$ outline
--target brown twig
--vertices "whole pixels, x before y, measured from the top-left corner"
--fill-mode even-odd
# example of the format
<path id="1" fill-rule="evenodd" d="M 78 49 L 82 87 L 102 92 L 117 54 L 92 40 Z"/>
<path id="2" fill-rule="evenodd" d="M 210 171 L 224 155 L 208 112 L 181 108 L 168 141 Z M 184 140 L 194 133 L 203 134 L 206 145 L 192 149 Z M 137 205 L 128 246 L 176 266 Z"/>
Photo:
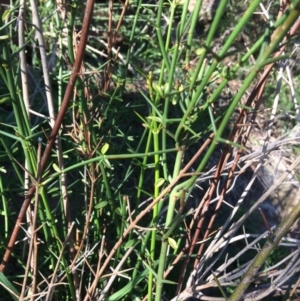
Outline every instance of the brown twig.
<path id="1" fill-rule="evenodd" d="M 64 117 L 68 108 L 69 103 L 71 98 L 77 77 L 80 70 L 87 41 L 88 33 L 93 12 L 94 0 L 87 0 L 84 16 L 82 28 L 81 38 L 73 68 L 71 74 L 70 79 L 68 83 L 62 103 L 60 111 L 59 111 L 53 128 L 50 135 L 49 140 L 42 157 L 41 164 L 41 173 L 43 173 L 46 168 L 47 162 L 51 154 L 51 152 L 55 144 L 57 134 L 60 128 Z M 23 203 L 19 214 L 12 234 L 9 241 L 8 246 L 5 253 L 0 266 L 0 272 L 4 272 L 6 266 L 10 257 L 13 248 L 17 238 L 18 233 L 20 229 L 20 225 L 23 220 L 30 202 L 34 195 L 36 188 L 34 184 L 28 191 L 25 199 Z"/>
<path id="2" fill-rule="evenodd" d="M 258 209 L 260 214 L 267 229 L 270 235 L 271 233 L 272 235 L 272 230 L 268 222 L 266 217 L 261 208 Z"/>

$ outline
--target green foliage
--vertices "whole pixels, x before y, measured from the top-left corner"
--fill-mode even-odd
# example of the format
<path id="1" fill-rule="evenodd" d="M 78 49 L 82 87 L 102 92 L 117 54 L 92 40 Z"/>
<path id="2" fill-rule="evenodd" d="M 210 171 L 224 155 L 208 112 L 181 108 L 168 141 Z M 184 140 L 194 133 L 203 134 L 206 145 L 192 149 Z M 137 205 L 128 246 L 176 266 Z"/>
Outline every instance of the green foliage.
<path id="1" fill-rule="evenodd" d="M 38 3 L 36 17 L 31 1 L 21 18 L 21 3 L 14 3 L 3 10 L 0 25 L 0 191 L 1 195 L 0 218 L 1 256 L 10 238 L 25 195 L 30 187 L 36 187 L 26 220 L 22 221 L 14 251 L 0 281 L 5 299 L 13 291 L 21 301 L 33 294 L 59 300 L 87 300 L 94 297 L 98 300 L 153 300 L 172 299 L 175 295 L 175 287 L 181 292 L 197 261 L 196 254 L 204 259 L 213 237 L 220 238 L 238 220 L 233 209 L 237 200 L 232 201 L 231 210 L 223 212 L 222 225 L 209 225 L 220 211 L 214 202 L 209 203 L 216 194 L 213 190 L 219 185 L 226 190 L 222 176 L 216 176 L 201 195 L 196 188 L 199 179 L 206 184 L 205 173 L 220 161 L 220 167 L 233 154 L 245 148 L 244 139 L 235 139 L 235 132 L 242 122 L 237 121 L 235 113 L 243 108 L 249 114 L 256 110 L 255 101 L 245 104 L 243 98 L 254 84 L 266 66 L 281 59 L 273 57 L 295 21 L 299 6 L 299 1 L 277 20 L 277 6 L 270 12 L 274 22 L 265 23 L 246 47 L 240 41 L 255 24 L 256 14 L 262 1 L 254 0 L 242 6 L 221 0 L 211 23 L 204 25 L 198 23 L 202 0 L 198 2 L 193 11 L 188 12 L 188 1 L 147 1 L 137 0 L 126 2 L 100 1 L 95 4 L 83 63 L 77 79 L 70 104 L 61 124 L 56 144 L 42 174 L 43 150 L 47 148 L 56 117 L 61 110 L 67 85 L 72 74 L 74 62 L 78 53 L 84 5 L 81 1 L 71 1 L 64 4 L 48 0 Z M 286 255 L 275 251 L 270 258 L 271 264 Z M 206 192 L 212 191 L 208 203 L 200 201 Z M 293 39 L 287 39 L 288 55 L 293 50 Z M 206 265 L 218 262 L 213 251 Z M 225 292 L 234 295 L 235 291 L 230 284 Z M 232 89 L 232 83 L 238 83 L 238 89 Z M 21 283 L 20 293 L 14 283 Z M 288 96 L 282 104 L 287 108 Z M 30 244 L 21 241 L 26 236 Z M 233 254 L 238 248 L 229 249 Z M 259 251 L 251 253 L 254 258 Z M 199 247 L 196 243 L 203 240 Z"/>

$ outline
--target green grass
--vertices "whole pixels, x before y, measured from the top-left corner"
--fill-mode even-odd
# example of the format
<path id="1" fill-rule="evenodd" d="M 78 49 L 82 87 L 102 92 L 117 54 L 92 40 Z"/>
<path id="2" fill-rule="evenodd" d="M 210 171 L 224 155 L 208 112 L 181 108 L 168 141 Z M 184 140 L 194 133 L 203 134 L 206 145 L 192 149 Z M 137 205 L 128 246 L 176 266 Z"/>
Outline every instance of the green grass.
<path id="1" fill-rule="evenodd" d="M 262 28 L 246 47 L 240 42 L 241 34 L 254 26 L 258 17 L 254 15 L 261 1 L 254 0 L 242 9 L 227 1 L 222 1 L 211 24 L 205 27 L 197 22 L 201 1 L 192 14 L 187 11 L 188 3 L 159 1 L 154 4 L 139 0 L 135 0 L 126 10 L 123 3 L 115 2 L 110 16 L 107 3 L 95 3 L 87 43 L 82 43 L 85 34 L 81 31 L 85 4 L 76 0 L 58 8 L 53 1 L 38 2 L 37 11 L 41 24 L 32 25 L 33 3 L 27 3 L 27 9 L 22 17 L 26 22 L 17 21 L 21 3 L 15 3 L 3 11 L 0 26 L 0 188 L 1 195 L 0 216 L 0 255 L 4 256 L 22 205 L 26 198 L 31 217 L 25 217 L 13 243 L 14 247 L 0 275 L 1 293 L 7 301 L 13 296 L 18 300 L 34 300 L 44 295 L 45 300 L 140 300 L 170 300 L 183 290 L 195 264 L 203 264 L 207 278 L 218 269 L 228 254 L 233 257 L 240 248 L 248 248 L 242 238 L 232 247 L 222 246 L 215 252 L 211 251 L 214 243 L 231 239 L 244 231 L 230 233 L 230 227 L 243 215 L 224 205 L 226 210 L 219 210 L 220 202 L 209 202 L 233 184 L 227 178 L 229 169 L 220 168 L 221 176 L 208 171 L 219 162 L 226 162 L 244 146 L 245 142 L 235 137 L 242 121 L 237 120 L 236 111 L 246 106 L 242 99 L 258 80 L 266 65 L 270 64 L 274 54 L 292 26 L 299 12 L 299 1 L 294 1 L 297 5 L 277 20 L 278 6 L 269 11 L 275 23 L 269 29 L 262 20 Z M 226 291 L 230 300 L 237 300 L 247 291 L 247 287 L 242 288 L 237 284 Z M 81 47 L 86 47 L 76 82 L 72 77 Z M 254 99 L 249 98 L 245 112 L 250 116 L 257 109 Z M 285 252 L 279 254 L 274 243 L 270 263 L 286 256 Z M 288 96 L 283 98 L 281 106 L 289 110 L 293 109 Z M 208 175 L 211 180 L 203 180 L 203 191 L 195 187 L 197 181 Z M 292 38 L 288 38 L 287 54 L 291 55 L 294 45 Z M 232 81 L 240 83 L 238 91 L 230 91 Z M 258 257 L 264 252 L 251 250 L 251 258 Z M 51 133 L 54 124 L 60 128 L 55 138 Z M 272 107 L 272 102 L 269 98 L 265 103 L 266 108 Z M 65 93 L 73 83 L 71 96 Z M 237 199 L 232 199 L 231 206 L 237 206 Z M 37 43 L 36 27 L 41 35 Z M 29 243 L 20 241 L 29 235 Z M 239 264 L 233 264 L 227 271 L 231 271 Z M 258 236 L 249 236 L 250 243 Z M 68 101 L 67 111 L 61 110 Z M 266 90 L 272 92 L 272 84 Z M 221 107 L 220 98 L 225 99 Z M 27 79 L 20 77 L 27 73 Z M 284 95 L 290 93 L 282 89 Z"/>

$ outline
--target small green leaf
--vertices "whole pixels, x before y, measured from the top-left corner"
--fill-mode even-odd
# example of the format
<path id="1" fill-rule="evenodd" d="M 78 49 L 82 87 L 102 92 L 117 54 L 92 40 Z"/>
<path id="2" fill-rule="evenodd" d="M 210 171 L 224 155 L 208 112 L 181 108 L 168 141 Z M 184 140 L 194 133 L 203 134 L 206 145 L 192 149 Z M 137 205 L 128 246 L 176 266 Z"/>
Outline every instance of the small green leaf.
<path id="1" fill-rule="evenodd" d="M 160 86 L 155 83 L 153 83 L 153 87 L 157 94 L 161 97 L 165 96 L 164 95 L 164 93 L 161 86 Z"/>
<path id="2" fill-rule="evenodd" d="M 202 55 L 205 51 L 205 48 L 197 48 L 199 49 L 195 49 L 197 50 L 195 51 L 198 56 Z"/>
<path id="3" fill-rule="evenodd" d="M 147 119 L 156 121 L 160 123 L 162 123 L 162 122 L 161 118 L 160 118 L 156 116 L 148 116 Z"/>
<path id="4" fill-rule="evenodd" d="M 117 207 L 115 211 L 118 215 L 123 216 L 122 213 L 122 211 L 120 207 L 118 207 L 118 209 Z"/>
<path id="5" fill-rule="evenodd" d="M 157 188 L 161 186 L 165 183 L 165 179 L 161 178 L 159 178 L 155 183 L 155 187 Z"/>
<path id="6" fill-rule="evenodd" d="M 173 105 L 176 105 L 178 101 L 179 98 L 178 95 L 174 95 L 176 96 L 172 97 L 171 101 Z"/>
<path id="7" fill-rule="evenodd" d="M 105 159 L 104 158 L 103 163 L 107 168 L 112 169 L 112 167 L 109 161 L 110 160 Z"/>
<path id="8" fill-rule="evenodd" d="M 2 16 L 2 21 L 5 21 L 11 14 L 10 10 L 5 10 L 5 11 Z"/>
<path id="9" fill-rule="evenodd" d="M 128 241 L 127 241 L 124 247 L 126 248 L 124 249 L 127 249 L 131 247 L 135 244 L 136 240 L 132 239 Z"/>
<path id="10" fill-rule="evenodd" d="M 167 280 L 163 279 L 165 280 L 162 280 L 162 283 L 176 285 L 179 283 L 173 281 Z"/>
<path id="11" fill-rule="evenodd" d="M 176 242 L 173 238 L 169 237 L 168 238 L 168 242 L 170 246 L 174 249 L 177 249 L 178 247 L 177 243 Z"/>
<path id="12" fill-rule="evenodd" d="M 101 209 L 108 205 L 108 201 L 103 201 L 99 203 L 95 206 L 95 209 Z"/>
<path id="13" fill-rule="evenodd" d="M 165 94 L 169 93 L 170 87 L 169 83 L 165 83 L 164 88 L 164 94 Z"/>
<path id="14" fill-rule="evenodd" d="M 0 172 L 5 173 L 7 173 L 6 169 L 4 167 L 0 167 Z"/>
<path id="15" fill-rule="evenodd" d="M 12 101 L 11 97 L 7 96 L 7 97 L 0 98 L 0 104 L 2 104 L 9 101 Z M 0 39 L 1 41 L 1 36 Z"/>
<path id="16" fill-rule="evenodd" d="M 60 173 L 61 171 L 57 164 L 55 163 L 54 162 L 52 166 L 55 171 Z"/>
<path id="17" fill-rule="evenodd" d="M 101 150 L 101 154 L 104 155 L 105 155 L 105 154 L 109 148 L 109 145 L 110 144 L 106 143 L 102 146 Z"/>

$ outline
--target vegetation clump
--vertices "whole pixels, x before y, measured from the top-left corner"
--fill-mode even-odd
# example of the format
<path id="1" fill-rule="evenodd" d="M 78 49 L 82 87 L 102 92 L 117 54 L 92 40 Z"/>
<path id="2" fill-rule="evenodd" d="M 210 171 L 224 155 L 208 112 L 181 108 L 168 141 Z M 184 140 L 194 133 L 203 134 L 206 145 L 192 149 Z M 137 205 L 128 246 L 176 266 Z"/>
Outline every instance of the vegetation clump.
<path id="1" fill-rule="evenodd" d="M 0 290 L 4 300 L 195 300 L 265 300 L 279 296 L 284 300 L 296 300 L 299 294 L 299 241 L 295 232 L 300 212 L 298 170 L 299 161 L 298 150 L 298 67 L 292 62 L 297 61 L 300 1 L 282 1 L 281 5 L 261 0 L 245 1 L 147 1 L 143 0 L 70 2 L 45 0 L 40 2 L 20 0 L 1 5 L 0 34 L 0 153 L 1 157 L 0 180 L 1 203 L 0 208 L 0 254 L 3 258 L 0 268 Z"/>

